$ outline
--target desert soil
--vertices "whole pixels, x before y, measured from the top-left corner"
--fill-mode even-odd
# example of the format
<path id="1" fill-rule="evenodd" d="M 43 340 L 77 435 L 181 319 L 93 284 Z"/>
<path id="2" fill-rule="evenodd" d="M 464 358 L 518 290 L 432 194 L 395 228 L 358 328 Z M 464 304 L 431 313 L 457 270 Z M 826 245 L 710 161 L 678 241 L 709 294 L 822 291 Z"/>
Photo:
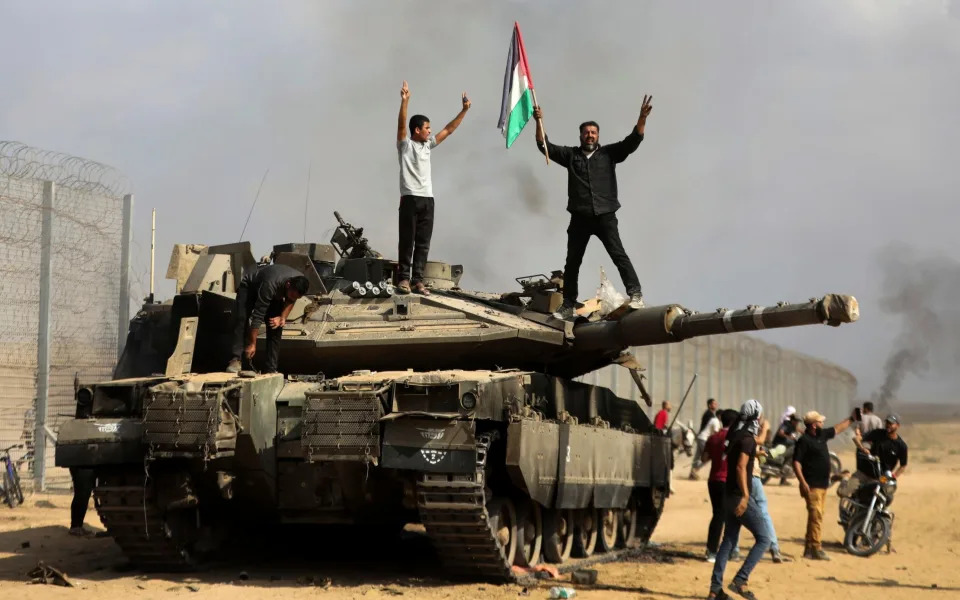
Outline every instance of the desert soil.
<path id="1" fill-rule="evenodd" d="M 454 598 L 512 599 L 520 597 L 547 598 L 551 581 L 532 586 L 452 583 L 437 577 L 436 559 L 424 541 L 412 535 L 396 549 L 381 549 L 370 556 L 341 534 L 301 540 L 301 546 L 325 548 L 320 557 L 270 551 L 196 574 L 144 574 L 128 568 L 120 552 L 110 539 L 77 538 L 67 535 L 70 495 L 34 494 L 15 511 L 0 505 L 0 589 L 3 597 L 83 600 L 97 598 L 172 598 L 182 594 L 236 600 L 282 594 L 288 598 L 375 599 L 402 596 L 429 599 Z M 910 464 L 893 507 L 895 511 L 894 552 L 864 559 L 845 554 L 840 545 L 842 530 L 836 523 L 837 499 L 834 489 L 828 495 L 824 546 L 833 559 L 826 563 L 801 559 L 805 521 L 804 505 L 795 487 L 768 486 L 771 511 L 784 552 L 794 560 L 778 566 L 765 559 L 752 574 L 752 588 L 761 599 L 814 598 L 822 600 L 876 597 L 887 599 L 960 599 L 960 450 L 954 442 L 960 438 L 960 423 L 905 426 L 901 432 L 910 445 Z M 711 565 L 701 560 L 676 556 L 702 553 L 710 511 L 705 482 L 685 480 L 689 459 L 680 458 L 675 473 L 675 489 L 653 539 L 667 554 L 666 562 L 630 561 L 599 565 L 599 578 L 596 586 L 576 586 L 578 598 L 673 599 L 706 597 Z M 25 574 L 41 560 L 66 572 L 79 586 L 74 588 L 29 584 Z M 846 468 L 854 463 L 852 449 L 836 443 Z M 87 514 L 87 524 L 94 529 L 103 528 L 93 509 Z M 332 583 L 326 589 L 307 583 L 329 577 Z M 740 544 L 746 549 L 753 541 L 745 531 Z M 739 563 L 731 563 L 726 574 L 728 582 Z"/>

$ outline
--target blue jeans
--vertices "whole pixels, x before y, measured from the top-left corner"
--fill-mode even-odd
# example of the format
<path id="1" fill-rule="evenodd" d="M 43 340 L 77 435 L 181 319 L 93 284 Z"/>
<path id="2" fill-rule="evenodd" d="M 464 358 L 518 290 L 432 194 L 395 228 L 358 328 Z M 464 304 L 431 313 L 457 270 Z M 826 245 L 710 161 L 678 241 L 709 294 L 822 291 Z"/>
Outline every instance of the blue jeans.
<path id="1" fill-rule="evenodd" d="M 768 534 L 771 540 L 770 549 L 779 552 L 779 547 L 778 540 L 769 510 L 764 488 L 759 477 L 755 476 L 751 478 L 751 501 L 755 500 L 762 512 L 768 530 Z"/>
<path id="2" fill-rule="evenodd" d="M 737 517 L 735 513 L 736 508 L 741 499 L 740 496 L 726 495 L 725 500 L 725 526 L 724 537 L 718 552 L 711 577 L 710 591 L 715 593 L 722 590 L 724 571 L 732 549 L 738 544 L 740 530 L 742 526 L 747 528 L 755 538 L 756 542 L 748 554 L 743 564 L 734 577 L 734 581 L 741 584 L 746 584 L 752 571 L 770 546 L 771 540 L 761 509 L 752 495 L 743 516 Z"/>

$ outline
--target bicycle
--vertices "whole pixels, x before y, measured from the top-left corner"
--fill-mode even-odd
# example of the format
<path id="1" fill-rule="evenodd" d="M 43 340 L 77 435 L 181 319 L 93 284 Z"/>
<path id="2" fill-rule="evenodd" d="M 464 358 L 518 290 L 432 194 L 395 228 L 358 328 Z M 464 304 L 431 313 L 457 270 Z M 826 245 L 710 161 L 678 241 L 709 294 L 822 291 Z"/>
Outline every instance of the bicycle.
<path id="1" fill-rule="evenodd" d="M 11 508 L 15 508 L 24 502 L 24 498 L 17 466 L 23 461 L 15 462 L 10 458 L 10 450 L 24 448 L 23 444 L 17 444 L 0 451 L 0 462 L 3 466 L 2 481 L 2 496 L 4 501 Z"/>

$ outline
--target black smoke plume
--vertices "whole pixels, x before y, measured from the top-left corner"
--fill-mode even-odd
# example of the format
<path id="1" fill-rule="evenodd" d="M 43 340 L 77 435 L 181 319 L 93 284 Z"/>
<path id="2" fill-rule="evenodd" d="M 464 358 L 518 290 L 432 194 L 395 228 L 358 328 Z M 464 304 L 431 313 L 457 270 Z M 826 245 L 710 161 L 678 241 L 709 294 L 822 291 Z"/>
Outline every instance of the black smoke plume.
<path id="1" fill-rule="evenodd" d="M 924 257 L 909 247 L 899 245 L 886 248 L 880 255 L 881 266 L 884 274 L 880 305 L 882 311 L 900 318 L 901 327 L 885 365 L 883 383 L 872 396 L 879 410 L 889 410 L 898 397 L 901 386 L 908 375 L 922 377 L 931 373 L 954 375 L 960 363 L 960 262 L 946 257 Z"/>

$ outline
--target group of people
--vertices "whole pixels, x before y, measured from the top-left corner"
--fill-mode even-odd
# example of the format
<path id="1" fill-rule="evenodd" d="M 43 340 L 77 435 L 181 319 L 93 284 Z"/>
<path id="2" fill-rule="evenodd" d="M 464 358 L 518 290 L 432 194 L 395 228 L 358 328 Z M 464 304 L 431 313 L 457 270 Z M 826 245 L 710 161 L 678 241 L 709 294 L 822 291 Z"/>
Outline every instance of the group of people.
<path id="1" fill-rule="evenodd" d="M 593 236 L 598 237 L 619 271 L 628 295 L 630 308 L 643 308 L 641 286 L 635 270 L 621 242 L 616 212 L 620 207 L 615 167 L 638 148 L 644 137 L 646 121 L 652 110 L 652 96 L 645 95 L 637 122 L 623 140 L 607 145 L 600 145 L 599 126 L 594 120 L 580 124 L 580 146 L 561 146 L 552 143 L 543 131 L 541 107 L 533 108 L 537 126 L 535 139 L 539 150 L 568 171 L 568 191 L 567 210 L 572 215 L 569 222 L 562 303 L 553 316 L 566 320 L 574 319 L 578 306 L 578 274 L 589 239 Z M 471 106 L 471 102 L 464 91 L 459 113 L 437 133 L 432 132 L 430 119 L 420 113 L 407 118 L 410 89 L 405 80 L 400 91 L 401 101 L 397 126 L 397 143 L 400 195 L 398 261 L 394 282 L 399 293 L 431 294 L 423 279 L 433 231 L 434 211 L 431 160 L 431 152 L 459 127 Z M 236 324 L 232 354 L 225 371 L 235 373 L 251 362 L 256 352 L 256 339 L 261 327 L 267 326 L 264 372 L 278 371 L 279 345 L 286 317 L 297 299 L 307 293 L 309 282 L 301 273 L 288 266 L 273 264 L 253 269 L 244 275 L 238 287 L 234 319 Z"/>
<path id="2" fill-rule="evenodd" d="M 782 415 L 772 438 L 775 449 L 768 451 L 765 444 L 770 430 L 770 422 L 763 418 L 763 408 L 757 400 L 750 399 L 737 410 L 720 410 L 717 401 L 709 398 L 701 422 L 691 479 L 702 466 L 709 462 L 708 491 L 713 511 L 708 529 L 706 553 L 707 562 L 713 563 L 709 599 L 729 598 L 723 588 L 724 573 L 728 560 L 739 557 L 739 533 L 744 526 L 754 536 L 755 542 L 728 587 L 740 596 L 750 599 L 755 597 L 748 587 L 749 577 L 765 553 L 769 552 L 774 563 L 784 562 L 761 478 L 760 461 L 773 453 L 783 454 L 789 445 L 793 447 L 792 465 L 798 479 L 800 496 L 805 500 L 807 517 L 804 558 L 814 560 L 830 560 L 822 548 L 822 527 L 826 492 L 830 485 L 831 467 L 827 442 L 855 424 L 854 440 L 859 450 L 878 457 L 885 470 L 892 471 L 896 478 L 904 473 L 907 463 L 907 445 L 899 435 L 899 417 L 893 413 L 883 421 L 873 413 L 873 403 L 867 402 L 847 418 L 831 427 L 824 427 L 825 417 L 813 409 L 801 417 L 792 406 Z M 801 420 L 804 426 L 802 433 L 799 427 Z"/>
<path id="3" fill-rule="evenodd" d="M 579 126 L 580 145 L 576 146 L 561 146 L 552 143 L 543 131 L 541 107 L 535 106 L 533 115 L 537 122 L 536 141 L 539 151 L 567 170 L 568 211 L 571 215 L 567 236 L 567 250 L 564 271 L 563 302 L 554 316 L 567 320 L 572 319 L 578 306 L 578 274 L 589 239 L 593 236 L 599 238 L 619 272 L 633 308 L 643 307 L 641 288 L 636 272 L 621 242 L 616 214 L 619 207 L 616 167 L 638 148 L 644 137 L 646 120 L 652 110 L 652 96 L 645 96 L 637 123 L 623 140 L 607 145 L 600 145 L 599 125 L 594 121 L 586 121 Z M 433 230 L 434 208 L 430 152 L 458 128 L 471 104 L 465 92 L 461 97 L 462 107 L 457 116 L 434 136 L 427 116 L 417 114 L 407 119 L 407 108 L 411 92 L 405 80 L 400 91 L 401 99 L 397 132 L 397 146 L 400 169 L 399 248 L 396 289 L 402 293 L 430 294 L 422 278 Z"/>

